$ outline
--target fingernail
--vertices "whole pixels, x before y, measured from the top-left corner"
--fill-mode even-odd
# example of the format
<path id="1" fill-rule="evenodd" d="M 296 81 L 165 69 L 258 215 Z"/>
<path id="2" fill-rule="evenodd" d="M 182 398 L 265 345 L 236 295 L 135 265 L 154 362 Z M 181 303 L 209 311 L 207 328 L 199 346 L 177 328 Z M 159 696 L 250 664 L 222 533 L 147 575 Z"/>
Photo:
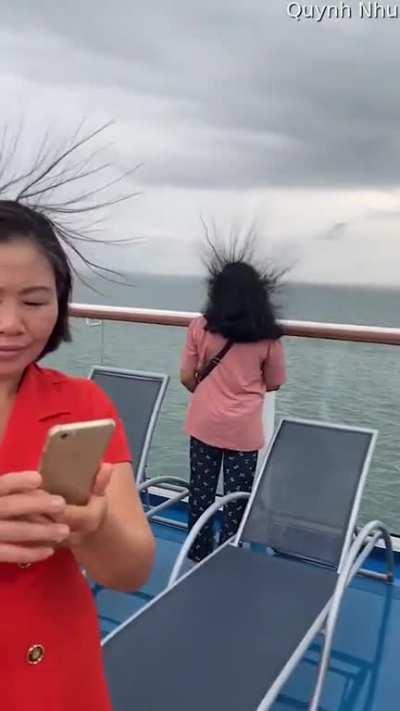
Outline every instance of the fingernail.
<path id="1" fill-rule="evenodd" d="M 63 508 L 65 504 L 65 502 L 63 498 L 57 496 L 52 498 L 51 505 L 54 510 L 59 510 Z"/>

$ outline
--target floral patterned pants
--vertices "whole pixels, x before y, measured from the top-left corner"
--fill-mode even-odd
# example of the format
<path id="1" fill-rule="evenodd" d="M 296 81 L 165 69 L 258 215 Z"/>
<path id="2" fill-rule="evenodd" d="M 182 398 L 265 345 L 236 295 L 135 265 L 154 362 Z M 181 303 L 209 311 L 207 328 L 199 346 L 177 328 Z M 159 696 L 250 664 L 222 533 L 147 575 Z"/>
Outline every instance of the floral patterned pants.
<path id="1" fill-rule="evenodd" d="M 224 487 L 225 494 L 241 491 L 251 492 L 257 461 L 258 451 L 239 451 L 219 448 L 206 444 L 191 436 L 190 443 L 190 464 L 191 474 L 189 492 L 189 531 L 201 515 L 215 500 L 220 468 L 223 463 Z M 239 526 L 247 501 L 241 499 L 226 505 L 224 509 L 220 543 L 224 542 L 235 534 Z M 213 548 L 214 526 L 212 519 L 201 530 L 189 552 L 189 557 L 195 561 L 199 561 L 211 553 Z"/>

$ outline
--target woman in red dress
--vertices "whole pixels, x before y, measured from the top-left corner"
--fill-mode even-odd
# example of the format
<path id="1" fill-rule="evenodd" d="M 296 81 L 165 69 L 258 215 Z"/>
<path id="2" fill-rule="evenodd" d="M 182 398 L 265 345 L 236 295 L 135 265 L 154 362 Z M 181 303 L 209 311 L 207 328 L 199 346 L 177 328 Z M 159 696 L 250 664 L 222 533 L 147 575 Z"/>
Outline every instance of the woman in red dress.
<path id="1" fill-rule="evenodd" d="M 111 707 L 104 679 L 96 614 L 90 590 L 81 573 L 82 566 L 97 583 L 119 590 L 135 590 L 147 579 L 152 563 L 154 542 L 135 488 L 130 455 L 122 425 L 111 401 L 93 382 L 68 376 L 56 371 L 40 367 L 37 362 L 69 338 L 67 309 L 71 290 L 71 274 L 68 262 L 51 220 L 37 210 L 15 201 L 0 200 L 0 655 L 2 663 L 0 679 L 0 706 L 3 711 L 108 711 Z M 68 505 L 62 498 L 48 494 L 42 489 L 38 466 L 47 431 L 55 424 L 114 417 L 117 426 L 88 504 L 80 507 Z"/>

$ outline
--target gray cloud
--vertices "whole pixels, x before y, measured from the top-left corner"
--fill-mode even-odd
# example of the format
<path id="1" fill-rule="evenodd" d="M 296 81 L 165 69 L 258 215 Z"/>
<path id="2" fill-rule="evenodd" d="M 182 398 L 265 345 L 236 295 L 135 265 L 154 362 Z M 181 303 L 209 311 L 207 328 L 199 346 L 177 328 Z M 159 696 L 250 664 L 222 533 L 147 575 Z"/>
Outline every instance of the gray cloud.
<path id="1" fill-rule="evenodd" d="M 8 69 L 50 87 L 68 86 L 86 96 L 88 107 L 93 92 L 105 91 L 109 96 L 105 110 L 125 122 L 124 140 L 116 143 L 116 156 L 121 165 L 138 160 L 145 162 L 144 180 L 153 185 L 218 188 L 251 188 L 268 186 L 309 187 L 385 187 L 399 184 L 400 133 L 399 124 L 400 96 L 396 90 L 400 64 L 398 48 L 398 22 L 350 20 L 298 23 L 287 18 L 284 0 L 232 0 L 228 3 L 223 0 L 171 0 L 167 5 L 151 0 L 143 4 L 126 0 L 81 3 L 20 0 L 13 4 L 0 0 L 3 32 L 8 32 L 10 45 L 0 54 Z M 152 144 L 141 142 L 141 131 L 148 129 L 149 119 L 155 136 Z M 14 38 L 18 45 L 14 52 L 10 50 Z"/>
<path id="2" fill-rule="evenodd" d="M 349 225 L 348 223 L 344 222 L 336 222 L 329 228 L 322 233 L 317 236 L 317 239 L 321 240 L 330 241 L 337 241 L 341 239 L 344 235 Z"/>

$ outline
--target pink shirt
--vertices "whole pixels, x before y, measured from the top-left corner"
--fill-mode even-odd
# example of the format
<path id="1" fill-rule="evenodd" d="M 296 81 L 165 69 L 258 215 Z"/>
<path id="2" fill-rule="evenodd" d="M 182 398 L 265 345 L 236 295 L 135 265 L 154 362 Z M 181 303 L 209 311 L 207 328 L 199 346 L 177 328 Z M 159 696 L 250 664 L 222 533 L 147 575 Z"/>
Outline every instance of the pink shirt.
<path id="1" fill-rule="evenodd" d="M 283 384 L 286 379 L 284 353 L 280 340 L 264 340 L 254 343 L 235 343 L 217 366 L 197 387 L 190 400 L 185 423 L 184 430 L 187 434 L 213 446 L 241 451 L 252 451 L 261 449 L 264 445 L 264 438 L 262 418 L 263 402 L 267 389 L 272 389 Z M 221 350 L 226 341 L 223 336 L 205 331 L 205 317 L 198 317 L 191 322 L 188 329 L 186 342 L 182 356 L 181 368 L 192 372 L 199 370 L 214 356 Z"/>

